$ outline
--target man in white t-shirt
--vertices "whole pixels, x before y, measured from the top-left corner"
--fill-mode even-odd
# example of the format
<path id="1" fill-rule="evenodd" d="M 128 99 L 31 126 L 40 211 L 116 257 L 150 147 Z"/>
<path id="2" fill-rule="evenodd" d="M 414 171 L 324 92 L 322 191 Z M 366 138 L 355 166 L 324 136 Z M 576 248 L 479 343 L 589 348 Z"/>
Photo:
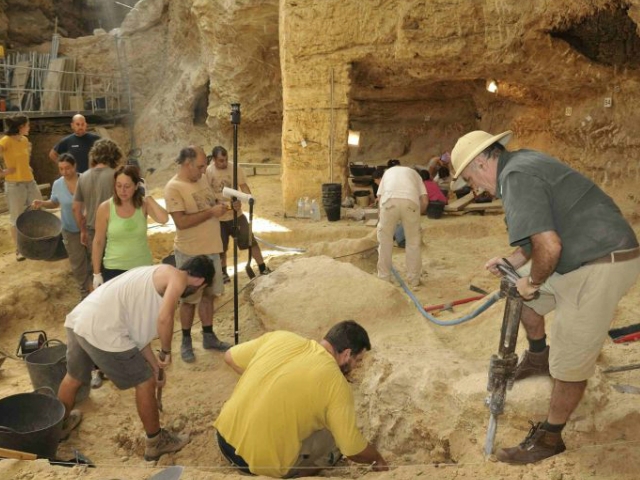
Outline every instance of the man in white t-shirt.
<path id="1" fill-rule="evenodd" d="M 147 437 L 144 456 L 146 460 L 156 460 L 163 454 L 178 451 L 189 442 L 188 436 L 176 435 L 160 427 L 156 387 L 163 387 L 167 377 L 160 378 L 158 374 L 170 365 L 174 318 L 174 311 L 179 300 L 211 284 L 213 277 L 213 263 L 205 256 L 198 256 L 189 260 L 178 269 L 165 264 L 132 269 L 104 284 L 89 295 L 68 314 L 64 325 L 67 333 L 67 372 L 59 387 L 58 396 L 65 407 L 62 438 L 66 438 L 81 421 L 82 416 L 80 410 L 72 410 L 78 390 L 84 384 L 89 384 L 94 363 L 104 372 L 116 387 L 122 390 L 135 388 L 136 407 Z M 161 354 L 157 359 L 152 351 L 150 343 L 156 336 L 160 338 Z"/>
<path id="2" fill-rule="evenodd" d="M 227 150 L 221 146 L 215 146 L 210 157 L 211 162 L 206 171 L 206 176 L 219 202 L 229 201 L 222 195 L 223 187 L 234 188 L 233 175 L 233 163 L 229 163 Z M 223 246 L 223 251 L 221 255 L 221 260 L 224 284 L 230 281 L 227 271 L 227 253 L 229 241 L 233 228 L 233 211 L 230 210 L 220 218 L 221 234 Z M 238 248 L 246 251 L 249 241 L 249 226 L 247 218 L 242 212 L 238 212 L 237 222 L 238 228 Z M 265 264 L 258 242 L 252 241 L 251 254 L 256 261 L 261 276 L 272 272 Z M 241 192 L 251 194 L 243 169 L 238 167 L 237 187 Z"/>
<path id="3" fill-rule="evenodd" d="M 389 161 L 390 166 L 383 175 L 378 187 L 377 193 L 379 208 L 379 221 L 377 227 L 377 236 L 379 244 L 377 269 L 378 277 L 386 281 L 391 281 L 393 237 L 397 224 L 401 222 L 405 232 L 406 242 L 406 275 L 409 286 L 414 287 L 421 285 L 420 278 L 422 270 L 421 249 L 420 215 L 425 212 L 428 205 L 428 198 L 425 185 L 420 176 L 415 169 L 401 166 L 397 160 Z"/>

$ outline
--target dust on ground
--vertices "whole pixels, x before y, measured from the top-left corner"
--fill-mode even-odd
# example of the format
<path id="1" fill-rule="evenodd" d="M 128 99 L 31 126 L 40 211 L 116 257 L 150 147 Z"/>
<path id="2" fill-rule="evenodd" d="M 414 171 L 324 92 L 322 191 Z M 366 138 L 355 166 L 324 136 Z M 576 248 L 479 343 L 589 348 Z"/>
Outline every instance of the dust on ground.
<path id="1" fill-rule="evenodd" d="M 604 375 L 605 367 L 640 362 L 640 343 L 621 345 L 606 343 L 584 399 L 565 430 L 567 452 L 536 465 L 517 467 L 484 460 L 482 450 L 489 412 L 484 405 L 488 359 L 497 350 L 503 303 L 499 302 L 472 321 L 456 327 L 440 327 L 424 319 L 401 288 L 376 279 L 375 229 L 354 221 L 329 222 L 284 218 L 279 180 L 272 175 L 248 178 L 257 201 L 255 231 L 263 241 L 290 249 L 283 252 L 263 243 L 263 251 L 274 274 L 249 281 L 242 262 L 239 267 L 239 340 L 249 340 L 270 329 L 288 329 L 317 339 L 335 322 L 352 317 L 370 332 L 373 348 L 352 381 L 362 430 L 393 466 L 389 473 L 375 473 L 362 466 L 344 462 L 323 476 L 333 478 L 372 478 L 406 480 L 418 478 L 561 479 L 605 478 L 636 479 L 640 470 L 638 396 L 616 392 L 612 384 L 640 385 L 640 370 Z M 143 431 L 135 410 L 133 390 L 120 392 L 108 381 L 79 406 L 85 415 L 82 424 L 58 450 L 59 458 L 71 458 L 76 448 L 95 462 L 97 469 L 53 467 L 46 461 L 0 461 L 0 478 L 26 480 L 71 478 L 142 480 L 170 465 L 184 465 L 183 480 L 239 478 L 221 456 L 214 441 L 212 423 L 238 378 L 224 363 L 221 354 L 201 349 L 199 325 L 194 328 L 196 363 L 186 365 L 177 357 L 169 371 L 161 423 L 172 430 L 189 432 L 192 440 L 181 452 L 163 456 L 157 463 L 143 461 Z M 435 219 L 422 218 L 424 286 L 414 294 L 421 305 L 434 305 L 477 295 L 469 290 L 471 284 L 492 292 L 499 282 L 482 268 L 487 258 L 510 251 L 502 214 L 468 215 Z M 15 261 L 8 231 L 8 216 L 0 217 L 0 272 L 3 286 L 0 296 L 0 349 L 13 354 L 22 331 L 44 329 L 50 338 L 64 339 L 63 320 L 79 299 L 66 259 L 59 262 Z M 551 384 L 550 379 L 536 378 L 519 382 L 508 394 L 505 414 L 501 416 L 495 446 L 511 446 L 521 441 L 528 430 L 527 420 L 545 419 Z M 0 397 L 32 390 L 24 361 L 6 360 L 0 371 Z M 233 290 L 229 287 L 216 304 L 214 330 L 225 340 L 234 339 Z M 622 326 L 639 322 L 640 288 L 637 284 L 621 302 L 613 325 Z M 157 262 L 171 251 L 173 234 L 162 228 L 151 228 L 150 242 Z M 640 227 L 636 197 L 622 193 L 616 199 L 637 233 Z M 438 315 L 441 320 L 454 319 L 475 309 L 481 302 L 475 302 Z M 394 264 L 401 276 L 404 272 L 404 250 L 394 249 Z M 180 333 L 176 322 L 173 350 L 179 351 Z M 618 192 L 634 192 L 632 184 Z M 521 332 L 519 351 L 524 348 L 524 336 Z M 246 262 L 246 252 L 240 252 L 239 261 Z"/>

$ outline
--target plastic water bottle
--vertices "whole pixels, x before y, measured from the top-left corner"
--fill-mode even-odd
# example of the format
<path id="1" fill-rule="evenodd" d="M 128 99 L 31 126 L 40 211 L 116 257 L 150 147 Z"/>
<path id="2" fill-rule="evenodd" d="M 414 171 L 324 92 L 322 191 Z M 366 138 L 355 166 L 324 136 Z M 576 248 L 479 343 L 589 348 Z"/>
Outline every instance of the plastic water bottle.
<path id="1" fill-rule="evenodd" d="M 304 199 L 301 197 L 300 197 L 297 204 L 297 217 L 299 218 L 303 218 L 304 216 L 304 207 L 305 209 Z"/>
<path id="2" fill-rule="evenodd" d="M 305 197 L 304 204 L 304 217 L 306 218 L 310 218 L 311 216 L 311 200 L 308 198 L 310 197 Z"/>
<path id="3" fill-rule="evenodd" d="M 319 206 L 315 198 L 314 198 L 311 203 L 311 220 L 314 221 L 320 221 L 320 211 Z"/>

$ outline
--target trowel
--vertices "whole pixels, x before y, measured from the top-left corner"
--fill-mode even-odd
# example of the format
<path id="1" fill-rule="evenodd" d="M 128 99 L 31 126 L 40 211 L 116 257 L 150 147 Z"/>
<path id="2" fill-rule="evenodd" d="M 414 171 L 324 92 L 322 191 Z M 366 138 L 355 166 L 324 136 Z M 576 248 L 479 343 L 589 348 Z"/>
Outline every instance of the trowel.
<path id="1" fill-rule="evenodd" d="M 181 476 L 183 472 L 184 466 L 170 466 L 155 474 L 146 480 L 178 480 Z"/>

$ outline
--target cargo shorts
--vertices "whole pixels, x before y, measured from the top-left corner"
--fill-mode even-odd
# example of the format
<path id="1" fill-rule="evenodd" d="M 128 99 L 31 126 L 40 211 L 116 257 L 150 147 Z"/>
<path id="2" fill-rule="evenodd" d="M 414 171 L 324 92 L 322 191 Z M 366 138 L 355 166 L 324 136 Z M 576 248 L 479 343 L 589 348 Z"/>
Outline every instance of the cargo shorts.
<path id="1" fill-rule="evenodd" d="M 525 302 L 525 306 L 532 308 L 537 313 L 544 316 L 555 310 L 555 316 L 549 331 L 551 347 L 549 361 L 551 375 L 557 379 L 568 382 L 576 382 L 586 380 L 594 374 L 596 361 L 606 339 L 619 301 L 634 284 L 640 273 L 640 258 L 622 262 L 587 264 L 566 274 L 553 273 L 542 285 L 539 298 Z M 528 276 L 530 271 L 530 262 L 517 271 L 522 276 Z"/>

